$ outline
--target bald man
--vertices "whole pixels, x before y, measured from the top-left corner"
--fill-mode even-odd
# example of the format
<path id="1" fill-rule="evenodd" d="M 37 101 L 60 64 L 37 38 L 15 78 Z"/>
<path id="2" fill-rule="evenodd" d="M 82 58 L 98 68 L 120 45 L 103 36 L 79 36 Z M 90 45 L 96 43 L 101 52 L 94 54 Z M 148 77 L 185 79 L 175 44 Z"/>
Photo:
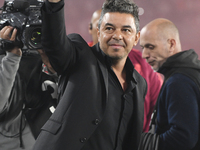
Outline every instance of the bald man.
<path id="1" fill-rule="evenodd" d="M 159 135 L 160 139 L 159 144 L 159 150 L 200 150 L 199 130 L 200 126 L 200 117 L 199 113 L 200 93 L 199 89 L 200 87 L 200 62 L 197 55 L 194 50 L 190 49 L 191 50 L 182 51 L 179 37 L 179 33 L 177 28 L 172 22 L 168 20 L 163 18 L 159 18 L 152 21 L 145 26 L 141 31 L 140 44 L 143 50 L 142 56 L 151 66 L 156 72 L 162 73 L 165 77 L 164 83 L 157 101 L 157 113 L 153 115 L 157 116 L 155 132 Z"/>
<path id="2" fill-rule="evenodd" d="M 97 42 L 98 44 L 97 30 L 99 19 L 101 15 L 101 9 L 100 9 L 98 10 L 97 10 L 93 13 L 90 24 L 89 25 L 89 33 L 92 37 L 92 41 L 88 43 L 90 47 L 91 46 L 92 46 L 96 44 Z"/>
<path id="3" fill-rule="evenodd" d="M 148 86 L 147 93 L 145 98 L 144 109 L 144 121 L 143 130 L 144 132 L 148 132 L 149 128 L 149 124 L 151 119 L 151 115 L 153 111 L 159 92 L 162 85 L 163 80 L 161 76 L 152 70 L 150 66 L 146 62 L 143 58 L 142 60 L 142 55 L 140 51 L 135 49 L 132 49 L 128 55 L 135 69 L 144 77 L 146 81 Z M 92 16 L 89 28 L 89 35 L 90 33 L 92 37 L 92 41 L 87 43 L 90 46 L 92 46 L 98 43 L 97 32 L 98 24 L 101 13 L 101 9 L 99 9 L 95 11 Z"/>

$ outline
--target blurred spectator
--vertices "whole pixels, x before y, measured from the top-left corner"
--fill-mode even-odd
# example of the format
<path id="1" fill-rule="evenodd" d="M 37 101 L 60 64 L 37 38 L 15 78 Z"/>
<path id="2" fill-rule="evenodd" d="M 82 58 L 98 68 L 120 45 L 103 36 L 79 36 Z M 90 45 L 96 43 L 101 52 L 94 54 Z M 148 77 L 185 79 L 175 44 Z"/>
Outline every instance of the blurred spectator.
<path id="1" fill-rule="evenodd" d="M 165 77 L 164 83 L 159 95 L 157 102 L 157 107 L 156 107 L 152 123 L 155 123 L 155 133 L 159 135 L 159 150 L 200 150 L 200 111 L 199 113 L 200 107 L 200 61 L 198 60 L 198 56 L 194 50 L 190 49 L 191 50 L 182 51 L 181 44 L 179 36 L 179 32 L 176 26 L 172 22 L 168 20 L 163 18 L 159 18 L 152 21 L 145 26 L 141 31 L 140 44 L 143 50 L 142 56 L 152 67 L 156 71 L 163 74 Z M 151 142 L 146 146 L 148 147 L 152 144 Z M 145 137 L 145 141 L 150 140 Z"/>

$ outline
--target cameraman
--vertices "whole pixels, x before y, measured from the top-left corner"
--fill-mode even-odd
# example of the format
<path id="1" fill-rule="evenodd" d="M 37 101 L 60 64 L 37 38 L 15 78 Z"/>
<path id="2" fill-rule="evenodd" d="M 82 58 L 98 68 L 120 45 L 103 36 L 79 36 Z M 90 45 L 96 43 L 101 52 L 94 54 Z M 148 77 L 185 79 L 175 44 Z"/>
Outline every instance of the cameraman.
<path id="1" fill-rule="evenodd" d="M 6 52 L 6 56 L 2 55 L 0 55 L 0 92 L 0 97 L 1 99 L 0 104 L 0 108 L 1 112 L 6 102 L 5 100 L 8 99 L 9 96 L 12 88 L 12 86 L 14 82 L 15 76 L 19 67 L 19 63 L 21 59 L 22 54 L 21 49 L 20 49 L 16 47 L 15 48 L 11 50 Z M 3 34 L 6 32 L 10 32 L 13 28 L 9 26 L 8 26 L 3 29 L 2 29 L 0 33 L 0 37 L 3 37 Z M 8 37 L 9 40 L 14 41 L 17 31 L 18 30 L 14 29 L 11 37 L 10 38 Z"/>
<path id="2" fill-rule="evenodd" d="M 31 150 L 40 131 L 40 129 L 53 112 L 52 108 L 56 108 L 57 84 L 57 77 L 55 71 L 51 67 L 49 63 L 48 59 L 45 54 L 42 50 L 38 50 L 41 55 L 37 53 L 24 54 L 17 46 L 11 49 L 7 49 L 4 53 L 1 48 L 0 54 L 1 52 L 0 58 L 3 58 L 1 64 L 2 68 L 0 74 L 1 72 L 0 81 L 1 86 L 0 97 L 0 149 L 4 150 L 8 150 L 12 149 L 19 150 L 25 149 L 26 150 Z M 1 40 L 15 41 L 17 30 L 9 26 L 5 26 L 0 32 L 0 36 Z"/>

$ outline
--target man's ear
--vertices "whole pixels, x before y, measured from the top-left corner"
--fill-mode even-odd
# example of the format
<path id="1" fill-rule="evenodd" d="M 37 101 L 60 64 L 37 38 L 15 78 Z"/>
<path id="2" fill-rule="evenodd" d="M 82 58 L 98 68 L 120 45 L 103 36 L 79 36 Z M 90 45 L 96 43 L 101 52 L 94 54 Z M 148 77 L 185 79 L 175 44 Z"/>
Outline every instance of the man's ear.
<path id="1" fill-rule="evenodd" d="M 89 34 L 93 35 L 92 34 L 92 23 L 89 23 L 88 28 Z"/>
<path id="2" fill-rule="evenodd" d="M 174 39 L 168 39 L 169 49 L 169 53 L 172 54 L 177 53 L 175 52 L 176 46 L 176 40 Z"/>
<path id="3" fill-rule="evenodd" d="M 140 38 L 140 30 L 136 35 L 135 39 L 134 46 L 136 46 Z"/>

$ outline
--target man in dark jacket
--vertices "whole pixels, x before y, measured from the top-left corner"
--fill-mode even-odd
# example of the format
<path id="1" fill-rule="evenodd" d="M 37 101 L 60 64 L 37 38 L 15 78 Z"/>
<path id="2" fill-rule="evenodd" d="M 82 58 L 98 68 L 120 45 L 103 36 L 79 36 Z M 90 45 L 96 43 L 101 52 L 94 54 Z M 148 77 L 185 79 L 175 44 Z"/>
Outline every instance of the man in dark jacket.
<path id="1" fill-rule="evenodd" d="M 142 53 L 138 50 L 133 48 L 129 53 L 129 55 L 128 56 L 131 61 L 133 65 L 135 70 L 146 80 L 148 89 L 147 90 L 147 91 L 144 104 L 144 119 L 143 132 L 148 132 L 149 128 L 150 121 L 151 119 L 151 115 L 154 109 L 160 90 L 161 87 L 163 82 L 163 79 L 160 73 L 154 72 L 150 65 L 142 58 Z M 98 43 L 97 32 L 98 22 L 101 15 L 101 9 L 99 9 L 94 12 L 92 16 L 90 25 L 89 29 L 89 33 L 90 33 L 92 37 L 92 41 L 88 42 L 88 45 L 92 47 L 93 46 Z"/>
<path id="2" fill-rule="evenodd" d="M 143 50 L 142 56 L 152 67 L 156 71 L 163 74 L 165 77 L 164 83 L 161 89 L 160 94 L 157 101 L 157 115 L 156 128 L 155 132 L 159 135 L 160 139 L 159 146 L 159 150 L 199 150 L 200 148 L 199 141 L 200 143 L 199 132 L 200 124 L 199 115 L 200 91 L 200 62 L 197 55 L 194 50 L 181 51 L 181 45 L 178 30 L 174 24 L 170 21 L 166 19 L 161 18 L 154 20 L 145 26 L 141 31 L 141 35 L 140 44 Z"/>
<path id="3" fill-rule="evenodd" d="M 108 0 L 104 3 L 98 29 L 98 35 L 99 43 L 92 47 L 88 46 L 87 42 L 83 40 L 81 36 L 77 34 L 73 34 L 66 36 L 64 14 L 64 1 L 56 0 L 45 1 L 42 13 L 43 22 L 42 31 L 42 44 L 52 66 L 60 76 L 59 86 L 60 96 L 60 101 L 54 113 L 43 127 L 34 147 L 35 150 L 41 150 L 45 149 L 52 150 L 60 150 L 64 149 L 75 150 L 117 150 L 129 150 L 137 149 L 139 143 L 139 139 L 142 132 L 144 115 L 143 110 L 144 100 L 147 88 L 145 80 L 134 68 L 128 56 L 133 46 L 137 44 L 140 35 L 139 28 L 138 7 L 133 3 L 128 0 Z"/>

